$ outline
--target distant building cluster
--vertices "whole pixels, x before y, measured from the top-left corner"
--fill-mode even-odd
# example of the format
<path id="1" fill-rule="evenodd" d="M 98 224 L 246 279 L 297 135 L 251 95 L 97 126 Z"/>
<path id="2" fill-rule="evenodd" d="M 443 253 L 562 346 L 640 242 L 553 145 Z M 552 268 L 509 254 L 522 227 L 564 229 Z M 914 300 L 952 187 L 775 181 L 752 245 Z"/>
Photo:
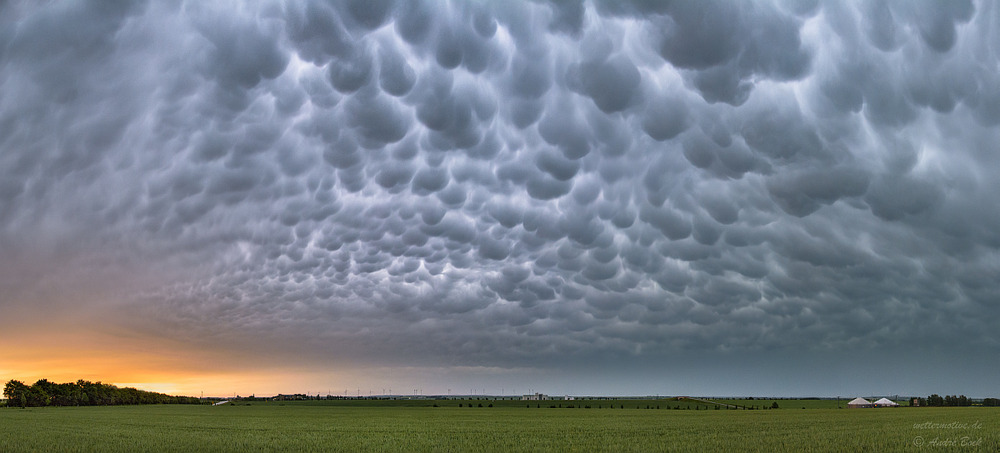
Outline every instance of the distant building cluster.
<path id="1" fill-rule="evenodd" d="M 571 401 L 577 399 L 572 396 L 557 397 L 553 397 L 540 393 L 535 393 L 533 394 L 523 395 L 521 398 L 522 401 L 532 401 L 555 400 L 562 400 Z"/>
<path id="2" fill-rule="evenodd" d="M 847 408 L 862 408 L 885 407 L 898 407 L 898 404 L 886 398 L 882 398 L 874 402 L 871 402 L 863 398 L 859 397 L 847 403 Z"/>
<path id="3" fill-rule="evenodd" d="M 304 394 L 278 394 L 271 399 L 274 401 L 292 401 L 301 400 L 318 399 L 318 396 L 314 397 Z"/>

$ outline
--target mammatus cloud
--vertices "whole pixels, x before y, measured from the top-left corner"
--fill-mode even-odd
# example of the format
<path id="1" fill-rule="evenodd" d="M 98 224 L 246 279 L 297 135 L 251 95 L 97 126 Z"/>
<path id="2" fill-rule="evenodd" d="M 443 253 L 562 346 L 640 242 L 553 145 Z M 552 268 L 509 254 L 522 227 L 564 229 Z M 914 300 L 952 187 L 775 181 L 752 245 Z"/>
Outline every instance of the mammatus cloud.
<path id="1" fill-rule="evenodd" d="M 600 357 L 659 357 L 681 352 L 918 348 L 955 342 L 996 349 L 994 283 L 1000 275 L 999 174 L 1000 77 L 995 5 L 985 2 L 546 2 L 398 2 L 368 1 L 47 3 L 9 2 L 0 7 L 0 250 L 5 255 L 0 304 L 29 320 L 39 317 L 35 303 L 55 313 L 95 312 L 100 324 L 222 350 L 254 348 L 279 356 L 403 365 L 534 366 L 554 358 L 581 362 Z"/>

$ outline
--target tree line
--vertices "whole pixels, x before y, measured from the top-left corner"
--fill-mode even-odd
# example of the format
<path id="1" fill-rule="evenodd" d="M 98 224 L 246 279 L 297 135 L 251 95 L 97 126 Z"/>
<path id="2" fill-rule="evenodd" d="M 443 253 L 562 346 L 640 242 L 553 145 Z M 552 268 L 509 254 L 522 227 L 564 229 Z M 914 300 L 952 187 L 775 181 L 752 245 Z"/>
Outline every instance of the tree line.
<path id="1" fill-rule="evenodd" d="M 925 398 L 918 398 L 918 402 L 919 406 L 941 407 L 955 407 L 972 406 L 973 400 L 963 395 L 951 395 L 941 396 L 937 394 L 933 394 Z M 1000 400 L 993 398 L 986 398 L 982 400 L 982 406 L 993 407 L 1000 406 Z"/>
<path id="2" fill-rule="evenodd" d="M 201 404 L 200 400 L 195 397 L 174 396 L 127 387 L 123 389 L 113 385 L 82 380 L 69 383 L 54 383 L 42 378 L 30 386 L 16 380 L 7 381 L 3 392 L 9 407 L 75 406 L 137 405 L 142 404 Z"/>

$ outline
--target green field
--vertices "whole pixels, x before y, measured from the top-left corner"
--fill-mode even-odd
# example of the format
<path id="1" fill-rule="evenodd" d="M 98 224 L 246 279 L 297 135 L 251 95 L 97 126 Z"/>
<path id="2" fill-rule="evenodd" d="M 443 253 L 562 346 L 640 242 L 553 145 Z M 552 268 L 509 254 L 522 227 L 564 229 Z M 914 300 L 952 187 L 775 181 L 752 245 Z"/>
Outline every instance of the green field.
<path id="1" fill-rule="evenodd" d="M 653 400 L 523 402 L 519 401 L 457 400 L 437 401 L 418 400 L 412 401 L 325 401 L 246 403 L 214 407 L 175 405 L 95 407 L 0 408 L 0 451 L 457 451 L 719 451 L 724 450 L 755 451 L 1000 451 L 1000 409 L 975 407 L 955 408 L 720 410 L 665 410 L 677 401 Z"/>

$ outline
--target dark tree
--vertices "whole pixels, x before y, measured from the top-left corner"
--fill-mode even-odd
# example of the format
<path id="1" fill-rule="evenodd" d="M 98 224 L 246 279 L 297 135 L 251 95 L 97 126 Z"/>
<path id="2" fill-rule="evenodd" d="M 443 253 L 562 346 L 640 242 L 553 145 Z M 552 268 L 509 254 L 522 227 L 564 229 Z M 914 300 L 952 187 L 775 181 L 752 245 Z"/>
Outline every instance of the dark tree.
<path id="1" fill-rule="evenodd" d="M 27 407 L 27 398 L 29 387 L 17 380 L 11 380 L 6 383 L 3 394 L 7 401 L 7 405 L 10 407 Z"/>

